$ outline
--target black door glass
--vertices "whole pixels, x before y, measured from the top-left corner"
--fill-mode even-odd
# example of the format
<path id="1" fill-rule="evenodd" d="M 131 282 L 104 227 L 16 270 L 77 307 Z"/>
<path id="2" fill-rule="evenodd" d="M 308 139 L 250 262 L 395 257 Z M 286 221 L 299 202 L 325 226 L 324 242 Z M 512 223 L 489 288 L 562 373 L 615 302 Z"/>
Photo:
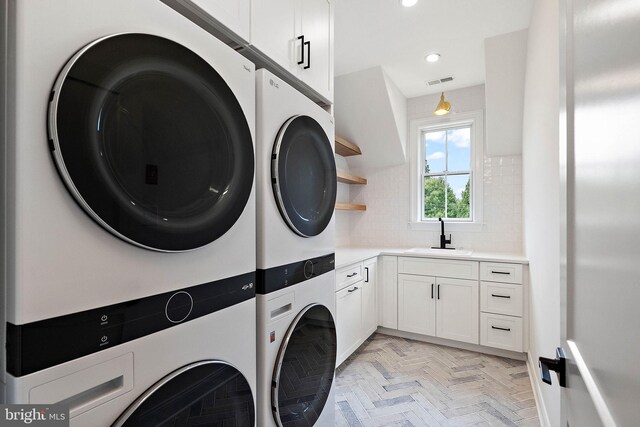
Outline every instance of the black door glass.
<path id="1" fill-rule="evenodd" d="M 275 372 L 274 384 L 276 388 L 274 395 L 278 398 L 274 404 L 274 417 L 282 426 L 287 427 L 313 426 L 320 415 L 327 401 L 333 380 L 336 360 L 336 332 L 333 317 L 327 308 L 321 305 L 314 305 L 307 309 L 295 324 L 291 326 L 289 339 L 285 347 L 281 349 L 278 359 L 279 367 Z"/>
<path id="2" fill-rule="evenodd" d="M 302 237 L 311 237 L 320 234 L 329 223 L 334 213 L 337 188 L 335 157 L 329 140 L 322 127 L 313 119 L 307 116 L 297 116 L 289 121 L 282 129 L 274 149 L 275 160 L 272 169 L 272 176 L 274 180 L 274 190 L 281 214 L 291 229 Z"/>
<path id="3" fill-rule="evenodd" d="M 254 157 L 251 133 L 241 106 L 224 80 L 206 61 L 185 47 L 164 38 L 141 34 L 126 34 L 106 38 L 86 48 L 71 65 L 60 87 L 56 87 L 57 107 L 51 132 L 54 142 L 56 163 L 67 186 L 78 202 L 98 223 L 125 240 L 144 247 L 166 251 L 190 250 L 210 243 L 230 229 L 244 210 L 253 185 Z"/>
<path id="4" fill-rule="evenodd" d="M 197 363 L 160 385 L 158 389 L 151 389 L 137 400 L 114 425 L 126 427 L 179 426 L 189 427 L 194 426 L 216 426 L 253 427 L 255 422 L 254 402 L 250 386 L 242 374 L 232 366 L 220 362 L 211 361 Z"/>

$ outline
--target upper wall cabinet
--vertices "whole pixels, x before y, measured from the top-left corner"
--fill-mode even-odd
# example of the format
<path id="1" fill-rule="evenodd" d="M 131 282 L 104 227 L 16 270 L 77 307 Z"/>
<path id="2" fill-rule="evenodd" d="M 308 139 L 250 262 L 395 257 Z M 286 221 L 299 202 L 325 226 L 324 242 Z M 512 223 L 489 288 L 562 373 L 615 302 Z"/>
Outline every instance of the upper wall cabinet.
<path id="1" fill-rule="evenodd" d="M 251 0 L 189 0 L 182 3 L 191 3 L 218 21 L 223 25 L 246 41 L 250 41 L 250 32 L 251 28 L 250 21 Z"/>
<path id="2" fill-rule="evenodd" d="M 251 45 L 280 66 L 331 102 L 333 97 L 333 0 L 253 0 L 252 7 Z"/>

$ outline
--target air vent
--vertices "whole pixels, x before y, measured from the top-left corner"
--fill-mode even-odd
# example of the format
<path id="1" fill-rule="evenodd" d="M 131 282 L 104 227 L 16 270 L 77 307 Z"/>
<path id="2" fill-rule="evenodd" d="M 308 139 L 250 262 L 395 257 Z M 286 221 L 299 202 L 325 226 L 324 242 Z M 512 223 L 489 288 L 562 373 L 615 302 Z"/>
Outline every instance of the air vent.
<path id="1" fill-rule="evenodd" d="M 454 80 L 454 78 L 453 76 L 450 76 L 439 79 L 430 81 L 428 83 L 429 86 L 439 85 L 438 84 L 449 82 Z"/>

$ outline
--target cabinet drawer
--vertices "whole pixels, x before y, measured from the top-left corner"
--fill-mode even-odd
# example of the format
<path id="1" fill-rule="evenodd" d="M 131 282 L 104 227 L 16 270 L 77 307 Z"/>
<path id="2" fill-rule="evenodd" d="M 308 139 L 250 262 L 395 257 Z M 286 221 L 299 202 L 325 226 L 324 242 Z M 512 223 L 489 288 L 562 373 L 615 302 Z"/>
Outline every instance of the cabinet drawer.
<path id="1" fill-rule="evenodd" d="M 482 262 L 480 264 L 480 280 L 498 282 L 523 284 L 523 266 L 520 264 L 500 263 Z"/>
<path id="2" fill-rule="evenodd" d="M 398 273 L 431 276 L 478 280 L 478 262 L 472 261 L 454 260 L 411 257 L 398 257 Z"/>
<path id="3" fill-rule="evenodd" d="M 357 263 L 341 268 L 336 271 L 336 292 L 352 284 L 360 281 L 363 279 L 362 272 L 362 263 Z"/>
<path id="4" fill-rule="evenodd" d="M 523 289 L 522 285 L 507 284 L 503 284 L 487 282 L 481 282 L 481 294 L 480 307 L 481 311 L 485 312 L 515 316 L 522 316 L 523 308 L 523 304 L 522 295 Z"/>
<path id="5" fill-rule="evenodd" d="M 480 344 L 485 346 L 518 352 L 523 352 L 522 318 L 485 313 L 481 313 L 480 318 Z"/>

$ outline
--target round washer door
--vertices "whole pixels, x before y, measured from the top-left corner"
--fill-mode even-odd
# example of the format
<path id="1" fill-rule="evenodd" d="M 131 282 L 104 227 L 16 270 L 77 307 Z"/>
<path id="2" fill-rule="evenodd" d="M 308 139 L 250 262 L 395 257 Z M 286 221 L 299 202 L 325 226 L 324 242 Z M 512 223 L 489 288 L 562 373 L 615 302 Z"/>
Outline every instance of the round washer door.
<path id="1" fill-rule="evenodd" d="M 164 38 L 143 34 L 121 34 L 100 39 L 81 49 L 65 66 L 54 87 L 49 108 L 49 128 L 53 155 L 59 172 L 71 194 L 83 209 L 104 228 L 127 242 L 150 249 L 170 252 L 191 250 L 208 244 L 227 232 L 242 214 L 252 189 L 254 172 L 254 152 L 251 132 L 240 104 L 225 81 L 209 63 L 184 46 Z"/>
<path id="2" fill-rule="evenodd" d="M 309 116 L 296 116 L 289 119 L 280 130 L 274 146 L 272 160 L 272 181 L 277 204 L 281 214 L 289 227 L 301 237 L 310 237 L 318 235 L 327 227 L 334 213 L 337 190 L 337 182 L 335 158 L 331 144 L 322 126 Z"/>
<path id="3" fill-rule="evenodd" d="M 334 377 L 337 350 L 336 331 L 333 317 L 327 307 L 317 304 L 313 304 L 304 308 L 293 321 L 284 339 L 277 358 L 272 385 L 272 405 L 274 418 L 277 425 L 283 427 L 304 425 L 313 426 L 319 417 L 328 399 Z"/>
<path id="4" fill-rule="evenodd" d="M 244 376 L 235 368 L 223 362 L 211 360 L 190 364 L 172 373 L 154 385 L 137 399 L 114 423 L 112 427 L 133 427 L 178 426 L 220 426 L 253 427 L 255 423 L 254 401 L 250 386 Z"/>

